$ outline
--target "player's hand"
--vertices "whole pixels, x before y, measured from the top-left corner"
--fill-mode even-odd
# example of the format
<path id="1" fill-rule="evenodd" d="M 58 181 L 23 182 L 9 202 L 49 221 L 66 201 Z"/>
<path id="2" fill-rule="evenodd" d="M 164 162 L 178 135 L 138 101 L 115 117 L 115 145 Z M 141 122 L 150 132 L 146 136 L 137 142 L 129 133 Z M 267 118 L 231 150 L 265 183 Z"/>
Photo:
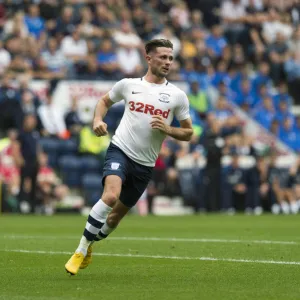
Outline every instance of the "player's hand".
<path id="1" fill-rule="evenodd" d="M 166 124 L 163 117 L 159 115 L 155 115 L 151 117 L 153 118 L 152 119 L 150 123 L 152 129 L 158 129 L 167 134 L 168 134 L 169 130 L 169 125 Z"/>
<path id="2" fill-rule="evenodd" d="M 94 120 L 93 125 L 93 130 L 96 135 L 96 136 L 100 137 L 101 136 L 107 135 L 108 134 L 107 129 L 107 124 L 105 122 L 101 121 Z"/>

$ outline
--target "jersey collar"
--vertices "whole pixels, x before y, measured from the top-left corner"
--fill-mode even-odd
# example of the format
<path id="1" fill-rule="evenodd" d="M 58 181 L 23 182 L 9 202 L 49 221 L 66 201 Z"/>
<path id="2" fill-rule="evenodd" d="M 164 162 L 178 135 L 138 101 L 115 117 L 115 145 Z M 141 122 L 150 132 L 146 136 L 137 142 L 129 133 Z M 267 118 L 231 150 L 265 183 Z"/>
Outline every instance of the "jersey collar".
<path id="1" fill-rule="evenodd" d="M 169 82 L 166 80 L 164 83 L 160 84 L 151 83 L 144 79 L 144 77 L 141 77 L 141 81 L 149 85 L 154 86 L 167 86 Z"/>

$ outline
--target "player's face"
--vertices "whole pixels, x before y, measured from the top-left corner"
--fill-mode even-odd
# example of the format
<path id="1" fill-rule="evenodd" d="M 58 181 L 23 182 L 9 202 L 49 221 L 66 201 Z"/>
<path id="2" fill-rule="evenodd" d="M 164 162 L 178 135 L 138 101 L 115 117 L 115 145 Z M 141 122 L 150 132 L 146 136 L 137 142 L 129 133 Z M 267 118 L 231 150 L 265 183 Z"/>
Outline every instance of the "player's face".
<path id="1" fill-rule="evenodd" d="M 156 50 L 151 53 L 148 58 L 148 61 L 151 72 L 158 77 L 166 77 L 168 74 L 173 61 L 173 50 L 170 48 L 161 47 L 157 47 Z"/>

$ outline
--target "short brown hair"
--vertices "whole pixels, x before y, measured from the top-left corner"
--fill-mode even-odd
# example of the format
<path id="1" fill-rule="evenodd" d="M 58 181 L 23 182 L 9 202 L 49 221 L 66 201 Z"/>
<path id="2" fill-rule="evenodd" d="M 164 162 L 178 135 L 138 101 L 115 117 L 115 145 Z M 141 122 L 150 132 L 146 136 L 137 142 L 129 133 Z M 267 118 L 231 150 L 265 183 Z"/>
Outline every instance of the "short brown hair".
<path id="1" fill-rule="evenodd" d="M 145 46 L 146 54 L 150 53 L 151 51 L 156 50 L 157 47 L 164 47 L 173 49 L 173 45 L 172 42 L 166 39 L 154 39 L 149 41 L 148 41 Z"/>

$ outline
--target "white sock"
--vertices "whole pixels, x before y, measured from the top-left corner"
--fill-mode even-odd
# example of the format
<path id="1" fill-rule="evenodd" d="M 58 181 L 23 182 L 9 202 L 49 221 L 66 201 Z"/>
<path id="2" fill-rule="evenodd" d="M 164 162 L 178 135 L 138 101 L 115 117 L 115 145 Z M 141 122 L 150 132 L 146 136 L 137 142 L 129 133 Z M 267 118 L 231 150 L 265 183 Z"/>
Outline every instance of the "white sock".
<path id="1" fill-rule="evenodd" d="M 109 206 L 102 201 L 102 199 L 100 199 L 93 207 L 91 210 L 90 215 L 97 220 L 102 223 L 105 223 L 107 216 L 111 211 L 112 209 L 113 208 Z"/>
<path id="2" fill-rule="evenodd" d="M 78 247 L 75 252 L 77 253 L 82 252 L 85 257 L 87 253 L 87 250 L 89 246 L 91 243 L 91 241 L 88 241 L 85 236 L 82 236 L 82 237 L 78 246 Z"/>
<path id="3" fill-rule="evenodd" d="M 298 203 L 295 201 L 290 204 L 290 209 L 292 213 L 293 214 L 297 214 L 298 212 L 299 206 L 298 208 Z"/>
<path id="4" fill-rule="evenodd" d="M 100 199 L 93 207 L 90 212 L 88 219 L 86 223 L 85 229 L 76 252 L 81 252 L 85 255 L 86 255 L 89 245 L 93 243 L 94 239 L 99 232 L 100 229 L 105 222 L 108 214 L 111 212 L 112 208 L 106 204 Z"/>
<path id="5" fill-rule="evenodd" d="M 281 205 L 282 212 L 285 214 L 289 214 L 290 212 L 290 208 L 288 203 L 286 202 L 282 202 Z"/>
<path id="6" fill-rule="evenodd" d="M 256 215 L 260 215 L 264 212 L 263 211 L 262 207 L 258 206 L 254 208 L 254 214 Z"/>
<path id="7" fill-rule="evenodd" d="M 109 227 L 107 224 L 108 223 L 105 223 L 100 230 L 96 237 L 98 239 L 96 240 L 101 240 L 105 238 L 112 232 L 116 229 L 116 227 L 114 228 Z"/>
<path id="8" fill-rule="evenodd" d="M 273 214 L 278 215 L 280 212 L 280 206 L 277 204 L 273 204 L 271 208 L 272 215 Z"/>

